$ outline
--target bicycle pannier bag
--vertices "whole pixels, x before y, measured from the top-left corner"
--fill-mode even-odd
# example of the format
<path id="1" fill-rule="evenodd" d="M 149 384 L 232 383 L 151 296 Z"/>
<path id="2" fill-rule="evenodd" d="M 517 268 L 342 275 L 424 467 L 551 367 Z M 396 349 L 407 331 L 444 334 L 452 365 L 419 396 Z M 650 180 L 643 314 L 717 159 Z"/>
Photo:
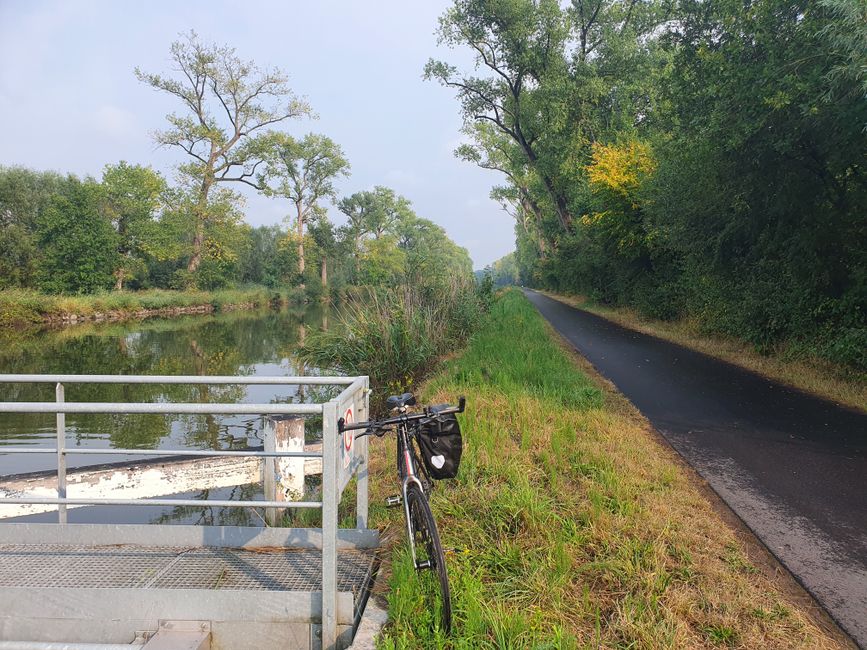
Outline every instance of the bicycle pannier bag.
<path id="1" fill-rule="evenodd" d="M 447 414 L 434 418 L 422 427 L 418 440 L 424 465 L 430 477 L 437 480 L 454 478 L 457 474 L 462 452 L 462 439 L 459 424 L 455 414 Z M 430 407 L 432 413 L 448 408 L 447 404 Z"/>

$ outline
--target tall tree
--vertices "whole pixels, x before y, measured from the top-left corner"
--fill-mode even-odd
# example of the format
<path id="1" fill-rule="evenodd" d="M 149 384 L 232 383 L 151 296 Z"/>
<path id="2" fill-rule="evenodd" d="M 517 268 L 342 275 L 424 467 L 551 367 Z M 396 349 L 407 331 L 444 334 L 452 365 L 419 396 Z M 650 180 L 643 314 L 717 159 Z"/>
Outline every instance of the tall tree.
<path id="1" fill-rule="evenodd" d="M 340 177 L 349 175 L 350 166 L 339 146 L 328 137 L 310 133 L 299 140 L 285 134 L 274 134 L 271 138 L 266 173 L 269 180 L 268 193 L 288 198 L 294 205 L 297 240 L 299 273 L 302 278 L 305 270 L 304 233 L 305 224 L 320 200 L 335 197 L 336 193 L 334 182 Z"/>
<path id="2" fill-rule="evenodd" d="M 113 224 L 118 237 L 117 264 L 114 273 L 116 290 L 122 290 L 125 281 L 133 278 L 145 269 L 145 252 L 148 247 L 146 240 L 150 232 L 166 186 L 164 179 L 158 173 L 147 167 L 129 164 L 122 160 L 119 164 L 106 166 L 103 173 L 103 211 Z"/>
<path id="3" fill-rule="evenodd" d="M 563 230 L 569 230 L 572 219 L 563 189 L 559 187 L 556 165 L 546 165 L 539 152 L 546 139 L 555 139 L 561 129 L 569 102 L 568 89 L 568 67 L 565 55 L 565 44 L 569 36 L 568 19 L 557 0 L 503 0 L 496 2 L 481 0 L 458 0 L 441 18 L 438 34 L 440 42 L 452 47 L 460 45 L 469 47 L 475 52 L 475 68 L 484 71 L 482 76 L 463 73 L 454 66 L 441 61 L 430 60 L 425 68 L 425 76 L 457 91 L 465 123 L 468 127 L 474 122 L 487 122 L 516 143 L 532 168 L 538 173 L 551 200 Z"/>
<path id="4" fill-rule="evenodd" d="M 368 190 L 357 192 L 350 196 L 344 198 L 338 203 L 338 207 L 348 218 L 346 233 L 354 242 L 353 251 L 356 263 L 355 268 L 357 274 L 361 258 L 365 255 L 363 241 L 367 234 L 378 240 L 389 234 L 393 234 L 401 220 L 414 215 L 410 203 L 406 198 L 396 194 L 392 189 L 382 186 L 376 186 L 372 191 Z"/>
<path id="5" fill-rule="evenodd" d="M 144 72 L 136 67 L 135 74 L 139 80 L 180 100 L 185 114 L 169 114 L 167 118 L 171 126 L 168 130 L 156 133 L 156 141 L 161 145 L 181 148 L 192 160 L 179 166 L 180 173 L 196 190 L 196 201 L 193 208 L 195 222 L 188 271 L 192 273 L 197 271 L 202 261 L 206 226 L 210 216 L 209 196 L 213 185 L 220 183 L 243 183 L 263 189 L 258 173 L 264 159 L 268 136 L 263 129 L 288 119 L 310 114 L 310 109 L 306 103 L 296 98 L 288 87 L 286 75 L 277 69 L 261 69 L 252 62 L 241 60 L 229 46 L 201 44 L 196 33 L 192 32 L 170 46 L 176 76 L 168 77 Z"/>

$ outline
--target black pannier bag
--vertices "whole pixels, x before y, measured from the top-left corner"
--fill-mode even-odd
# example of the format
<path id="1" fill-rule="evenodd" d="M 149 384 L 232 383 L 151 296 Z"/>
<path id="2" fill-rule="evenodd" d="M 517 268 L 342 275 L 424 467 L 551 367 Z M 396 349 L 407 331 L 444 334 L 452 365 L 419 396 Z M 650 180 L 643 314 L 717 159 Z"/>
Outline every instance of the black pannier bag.
<path id="1" fill-rule="evenodd" d="M 421 427 L 420 434 L 417 438 L 420 448 L 423 462 L 429 476 L 433 479 L 438 480 L 454 478 L 457 474 L 462 452 L 462 439 L 459 425 L 456 415 L 452 413 L 433 417 Z M 431 406 L 430 411 L 434 415 L 439 411 L 450 407 L 446 404 Z"/>

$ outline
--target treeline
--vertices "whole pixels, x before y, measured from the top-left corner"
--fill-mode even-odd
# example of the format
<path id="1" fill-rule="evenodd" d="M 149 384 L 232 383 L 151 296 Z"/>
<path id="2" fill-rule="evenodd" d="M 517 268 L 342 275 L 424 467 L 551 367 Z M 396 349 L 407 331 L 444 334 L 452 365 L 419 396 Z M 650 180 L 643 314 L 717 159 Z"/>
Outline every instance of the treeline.
<path id="1" fill-rule="evenodd" d="M 863 369 L 867 367 L 867 159 L 867 51 L 864 44 L 867 6 L 859 0 L 650 1 L 574 0 L 566 6 L 555 0 L 459 0 L 441 18 L 439 34 L 443 44 L 473 49 L 477 69 L 464 72 L 445 62 L 430 61 L 426 75 L 457 91 L 470 143 L 458 148 L 457 156 L 503 173 L 505 184 L 491 193 L 517 221 L 515 261 L 503 260 L 502 277 L 557 291 L 582 293 L 604 303 L 631 306 L 657 318 L 692 317 L 708 330 L 736 335 L 768 351 L 782 343 Z"/>
<path id="2" fill-rule="evenodd" d="M 149 168 L 123 162 L 106 167 L 101 180 L 16 168 L 0 168 L 0 288 L 33 288 L 49 293 L 92 293 L 109 289 L 191 288 L 214 289 L 235 285 L 256 284 L 272 288 L 305 286 L 307 293 L 314 296 L 326 291 L 339 293 L 349 285 L 392 285 L 416 276 L 443 282 L 452 274 L 469 276 L 472 264 L 466 251 L 452 242 L 441 227 L 416 215 L 407 201 L 385 187 L 359 192 L 336 202 L 347 217 L 347 224 L 336 228 L 318 205 L 307 218 L 303 236 L 292 226 L 251 226 L 244 222 L 241 210 L 229 203 L 210 205 L 219 218 L 209 218 L 202 259 L 195 272 L 188 271 L 193 237 L 191 208 L 176 188 L 170 188 L 161 175 Z M 300 268 L 299 243 L 304 246 L 305 268 Z"/>
<path id="3" fill-rule="evenodd" d="M 49 293 L 88 294 L 110 289 L 189 288 L 212 289 L 249 284 L 277 287 L 303 287 L 309 296 L 340 292 L 350 285 L 388 286 L 419 279 L 429 286 L 448 283 L 453 275 L 470 278 L 472 270 L 468 252 L 451 241 L 440 226 L 415 214 L 409 201 L 384 186 L 338 198 L 334 181 L 349 174 L 349 164 L 339 146 L 326 136 L 310 133 L 299 139 L 273 128 L 282 121 L 309 115 L 311 109 L 292 94 L 281 71 L 263 70 L 238 58 L 228 47 L 203 45 L 193 33 L 171 47 L 175 78 L 135 71 L 141 81 L 176 98 L 181 112 L 168 115 L 169 128 L 156 136 L 157 142 L 185 153 L 173 185 L 150 167 L 122 162 L 106 166 L 100 179 L 0 166 L 0 289 L 29 288 Z M 283 225 L 252 227 L 244 221 L 243 197 L 230 188 L 245 184 L 284 204 L 289 215 Z M 326 206 L 330 201 L 346 216 L 346 224 L 337 228 L 328 218 Z"/>

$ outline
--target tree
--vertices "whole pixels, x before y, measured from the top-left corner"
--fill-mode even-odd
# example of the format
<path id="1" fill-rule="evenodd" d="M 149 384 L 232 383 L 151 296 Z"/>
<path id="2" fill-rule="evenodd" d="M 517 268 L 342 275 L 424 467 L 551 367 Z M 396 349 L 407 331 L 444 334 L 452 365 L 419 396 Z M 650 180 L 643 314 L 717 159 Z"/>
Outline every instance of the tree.
<path id="1" fill-rule="evenodd" d="M 440 18 L 439 41 L 450 46 L 467 45 L 476 53 L 476 67 L 486 71 L 486 77 L 463 74 L 456 67 L 440 61 L 430 60 L 425 67 L 425 76 L 457 91 L 466 127 L 475 122 L 486 122 L 517 144 L 530 167 L 538 173 L 551 200 L 563 230 L 568 232 L 572 220 L 565 194 L 558 184 L 556 166 L 546 165 L 539 152 L 546 139 L 558 139 L 569 102 L 568 93 L 558 92 L 568 85 L 568 69 L 564 47 L 569 36 L 568 21 L 557 0 L 505 0 L 498 2 L 479 0 L 459 0 Z"/>
<path id="2" fill-rule="evenodd" d="M 474 144 L 462 144 L 455 151 L 455 156 L 468 162 L 472 162 L 484 169 L 500 172 L 507 177 L 511 186 L 504 188 L 494 188 L 491 193 L 491 197 L 502 205 L 505 211 L 517 219 L 527 229 L 531 228 L 524 218 L 528 217 L 533 218 L 540 252 L 544 253 L 547 246 L 545 215 L 542 205 L 533 190 L 535 175 L 516 144 L 485 121 L 464 129 L 472 137 Z"/>
<path id="3" fill-rule="evenodd" d="M 40 256 L 36 240 L 36 231 L 39 218 L 51 204 L 55 196 L 68 196 L 81 183 L 74 175 L 63 176 L 55 172 L 40 172 L 18 167 L 0 168 L 0 288 L 13 287 L 35 287 L 36 273 Z"/>
<path id="4" fill-rule="evenodd" d="M 213 186 L 220 183 L 243 183 L 262 190 L 259 172 L 265 156 L 269 136 L 263 129 L 288 119 L 310 114 L 307 104 L 295 98 L 288 86 L 286 75 L 276 69 L 262 70 L 252 62 L 242 61 L 229 46 L 203 45 L 192 31 L 183 40 L 174 42 L 171 47 L 171 58 L 176 67 L 177 78 L 146 73 L 137 68 L 135 74 L 139 80 L 180 100 L 186 115 L 170 114 L 167 118 L 172 128 L 155 134 L 159 145 L 178 147 L 192 159 L 188 163 L 180 165 L 181 176 L 196 190 L 196 200 L 193 206 L 194 229 L 187 271 L 196 273 L 202 261 L 206 227 L 210 217 L 209 195 Z"/>
<path id="5" fill-rule="evenodd" d="M 316 210 L 311 216 L 309 227 L 309 232 L 317 251 L 320 263 L 320 282 L 324 293 L 328 291 L 329 281 L 329 259 L 331 259 L 330 271 L 333 277 L 336 264 L 332 263 L 339 258 L 341 246 L 334 227 L 324 210 Z"/>
<path id="6" fill-rule="evenodd" d="M 335 197 L 336 191 L 334 184 L 338 177 L 349 175 L 350 166 L 339 146 L 328 137 L 311 133 L 298 140 L 286 134 L 275 134 L 271 137 L 266 172 L 270 184 L 266 191 L 289 199 L 295 206 L 295 225 L 297 236 L 299 274 L 303 277 L 305 269 L 304 240 L 304 225 L 321 199 Z"/>
<path id="7" fill-rule="evenodd" d="M 472 263 L 467 251 L 453 242 L 442 227 L 433 222 L 410 213 L 402 216 L 397 223 L 396 230 L 398 237 L 397 246 L 406 253 L 406 279 L 411 282 L 433 287 L 442 286 L 455 276 L 469 276 L 472 272 Z"/>
<path id="8" fill-rule="evenodd" d="M 56 195 L 38 220 L 37 229 L 37 240 L 45 255 L 38 271 L 38 288 L 50 293 L 91 293 L 111 286 L 113 272 L 116 267 L 118 237 L 110 221 L 101 214 L 99 209 L 102 198 L 101 188 L 95 181 L 87 180 L 76 187 L 66 196 Z"/>
<path id="9" fill-rule="evenodd" d="M 121 290 L 125 280 L 130 280 L 141 274 L 146 268 L 145 255 L 149 245 L 146 240 L 153 231 L 153 225 L 156 213 L 161 204 L 161 198 L 166 188 L 165 182 L 161 175 L 149 168 L 138 165 L 130 165 L 122 160 L 119 164 L 106 166 L 103 175 L 103 211 L 112 223 L 118 236 L 117 265 L 114 272 L 116 290 Z"/>
<path id="10" fill-rule="evenodd" d="M 361 191 L 343 199 L 338 204 L 338 209 L 348 217 L 348 223 L 346 227 L 346 234 L 354 243 L 353 252 L 356 262 L 356 274 L 359 269 L 359 262 L 362 256 L 363 240 L 368 235 L 372 235 L 375 240 L 394 233 L 401 220 L 415 215 L 408 200 L 387 187 L 377 186 L 371 191 Z"/>

